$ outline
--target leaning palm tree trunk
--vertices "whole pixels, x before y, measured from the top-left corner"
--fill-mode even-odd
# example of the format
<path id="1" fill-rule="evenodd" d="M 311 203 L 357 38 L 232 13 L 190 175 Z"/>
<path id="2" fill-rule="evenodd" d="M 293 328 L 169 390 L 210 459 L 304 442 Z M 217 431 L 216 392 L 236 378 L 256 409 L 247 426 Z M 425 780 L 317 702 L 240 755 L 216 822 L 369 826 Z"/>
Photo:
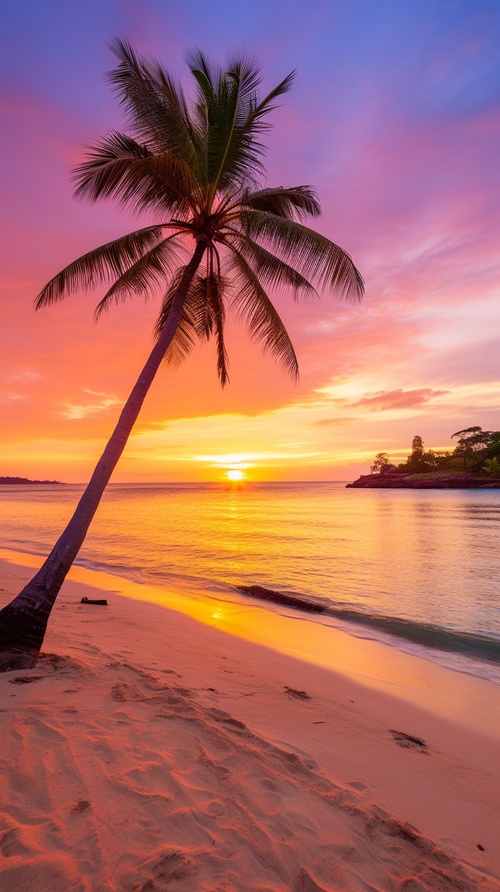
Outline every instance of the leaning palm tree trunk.
<path id="1" fill-rule="evenodd" d="M 15 599 L 0 612 L 0 670 L 32 668 L 36 663 L 43 640 L 51 609 L 67 574 L 82 544 L 108 482 L 125 446 L 151 384 L 170 344 L 176 333 L 186 295 L 202 259 L 207 244 L 200 239 L 190 262 L 186 267 L 171 304 L 170 311 L 160 335 L 125 404 L 115 428 L 69 523 L 40 569 Z"/>

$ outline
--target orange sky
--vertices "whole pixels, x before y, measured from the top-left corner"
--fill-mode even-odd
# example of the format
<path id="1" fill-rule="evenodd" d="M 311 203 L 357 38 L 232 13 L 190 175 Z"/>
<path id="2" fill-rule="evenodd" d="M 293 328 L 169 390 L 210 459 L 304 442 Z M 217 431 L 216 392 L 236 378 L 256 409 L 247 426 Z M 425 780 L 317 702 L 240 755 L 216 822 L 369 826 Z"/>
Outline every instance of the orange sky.
<path id="1" fill-rule="evenodd" d="M 139 302 L 120 306 L 94 326 L 91 315 L 100 295 L 80 295 L 35 315 L 32 301 L 43 284 L 74 257 L 138 225 L 107 204 L 84 208 L 72 199 L 68 171 L 81 157 L 81 146 L 122 121 L 104 77 L 112 62 L 105 43 L 117 32 L 131 38 L 142 52 L 152 51 L 177 73 L 183 71 L 182 48 L 198 44 L 223 57 L 226 48 L 244 39 L 259 56 L 270 85 L 297 66 L 297 85 L 276 114 L 268 161 L 270 185 L 313 184 L 325 210 L 316 227 L 350 252 L 366 280 L 367 296 L 360 306 L 340 305 L 325 294 L 321 302 L 296 305 L 283 293 L 275 301 L 295 344 L 302 374 L 298 386 L 247 340 L 246 332 L 233 323 L 228 330 L 231 384 L 221 392 L 211 345 L 197 350 L 180 370 L 161 369 L 113 480 L 218 480 L 228 468 L 244 466 L 251 480 L 348 480 L 367 470 L 377 451 L 404 458 L 416 433 L 431 447 L 448 448 L 453 431 L 474 424 L 498 430 L 499 282 L 498 152 L 500 136 L 497 41 L 500 15 L 466 2 L 455 13 L 430 3 L 401 5 L 393 0 L 383 0 L 386 17 L 372 17 L 364 3 L 339 2 L 336 17 L 318 0 L 313 0 L 307 18 L 296 2 L 287 5 L 287 26 L 279 32 L 275 6 L 257 2 L 243 12 L 224 2 L 218 5 L 211 23 L 196 21 L 199 0 L 167 22 L 165 10 L 147 0 L 139 13 L 104 3 L 81 26 L 33 5 L 33 35 L 26 35 L 20 12 L 11 11 L 1 100 L 8 139 L 2 144 L 3 168 L 0 365 L 0 473 L 85 482 L 150 348 L 156 306 Z"/>

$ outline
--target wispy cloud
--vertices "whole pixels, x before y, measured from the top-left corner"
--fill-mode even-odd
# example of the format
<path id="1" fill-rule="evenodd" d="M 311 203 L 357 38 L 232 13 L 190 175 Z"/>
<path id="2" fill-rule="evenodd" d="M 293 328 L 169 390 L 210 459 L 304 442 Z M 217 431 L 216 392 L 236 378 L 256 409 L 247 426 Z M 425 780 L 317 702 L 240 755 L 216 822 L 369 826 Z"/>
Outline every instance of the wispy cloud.
<path id="1" fill-rule="evenodd" d="M 422 388 L 417 390 L 405 391 L 399 389 L 391 391 L 380 391 L 366 394 L 366 396 L 352 404 L 358 407 L 365 407 L 372 411 L 382 411 L 398 409 L 406 409 L 418 407 L 423 405 L 438 397 L 446 395 L 450 391 L 442 390 L 434 390 L 430 388 Z"/>
<path id="2" fill-rule="evenodd" d="M 0 398 L 0 402 L 5 403 L 11 403 L 19 401 L 26 399 L 27 396 L 16 393 L 5 395 Z"/>
<path id="3" fill-rule="evenodd" d="M 122 403 L 123 401 L 117 397 L 95 392 L 87 389 L 85 392 L 100 398 L 100 399 L 84 404 L 63 403 L 64 408 L 57 413 L 72 420 L 77 420 L 104 412 L 110 408 Z"/>
<path id="4" fill-rule="evenodd" d="M 29 382 L 33 381 L 38 380 L 42 377 L 40 373 L 30 370 L 24 370 L 17 372 L 13 373 L 9 376 L 9 380 L 13 382 Z"/>
<path id="5" fill-rule="evenodd" d="M 342 417 L 324 418 L 318 419 L 311 422 L 314 426 L 340 426 L 346 424 L 356 419 L 346 416 L 340 416 Z"/>

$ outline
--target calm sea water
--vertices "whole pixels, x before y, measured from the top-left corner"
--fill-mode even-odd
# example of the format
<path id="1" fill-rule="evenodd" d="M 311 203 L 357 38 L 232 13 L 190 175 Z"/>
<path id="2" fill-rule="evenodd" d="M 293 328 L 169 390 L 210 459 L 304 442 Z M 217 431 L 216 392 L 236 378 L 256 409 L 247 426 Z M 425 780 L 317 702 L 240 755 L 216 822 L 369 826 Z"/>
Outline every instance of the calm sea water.
<path id="1" fill-rule="evenodd" d="M 235 586 L 255 584 L 324 605 L 324 614 L 306 614 L 309 621 L 338 626 L 355 635 L 374 638 L 500 683 L 500 550 L 497 545 L 500 516 L 500 491 L 411 491 L 346 489 L 343 483 L 293 483 L 285 484 L 250 484 L 239 486 L 159 484 L 111 485 L 105 494 L 77 563 L 162 587 L 172 586 L 194 596 L 201 590 L 233 602 L 247 598 Z M 83 490 L 80 486 L 0 486 L 0 535 L 3 547 L 44 555 L 62 530 Z M 264 602 L 266 609 L 293 614 L 292 609 Z"/>

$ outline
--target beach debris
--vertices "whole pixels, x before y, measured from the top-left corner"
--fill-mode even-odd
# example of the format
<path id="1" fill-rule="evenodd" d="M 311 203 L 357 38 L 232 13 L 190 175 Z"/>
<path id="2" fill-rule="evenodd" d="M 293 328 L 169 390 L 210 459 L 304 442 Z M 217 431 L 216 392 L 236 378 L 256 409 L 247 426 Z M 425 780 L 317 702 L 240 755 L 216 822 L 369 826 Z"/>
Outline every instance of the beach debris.
<path id="1" fill-rule="evenodd" d="M 307 692 L 291 688 L 287 686 L 284 686 L 284 690 L 288 696 L 298 699 L 305 700 L 311 699 L 311 696 Z"/>
<path id="2" fill-rule="evenodd" d="M 396 743 L 403 748 L 412 749 L 416 749 L 421 752 L 427 752 L 427 745 L 423 739 L 396 730 L 390 729 L 390 731 Z"/>
<path id="3" fill-rule="evenodd" d="M 26 684 L 34 682 L 44 677 L 40 675 L 36 675 L 32 676 L 20 676 L 13 679 L 9 679 L 9 683 L 14 684 Z"/>
<path id="4" fill-rule="evenodd" d="M 291 594 L 287 594 L 258 585 L 237 585 L 236 588 L 245 594 L 247 594 L 257 599 L 266 600 L 292 607 L 301 610 L 309 612 L 322 613 L 326 611 L 326 606 L 306 598 Z"/>
<path id="5" fill-rule="evenodd" d="M 108 603 L 106 599 L 90 599 L 84 596 L 81 600 L 82 605 L 83 604 L 87 604 L 104 606 L 108 606 Z"/>
<path id="6" fill-rule="evenodd" d="M 477 847 L 480 851 L 485 851 L 484 847 L 480 844 L 478 842 Z"/>

